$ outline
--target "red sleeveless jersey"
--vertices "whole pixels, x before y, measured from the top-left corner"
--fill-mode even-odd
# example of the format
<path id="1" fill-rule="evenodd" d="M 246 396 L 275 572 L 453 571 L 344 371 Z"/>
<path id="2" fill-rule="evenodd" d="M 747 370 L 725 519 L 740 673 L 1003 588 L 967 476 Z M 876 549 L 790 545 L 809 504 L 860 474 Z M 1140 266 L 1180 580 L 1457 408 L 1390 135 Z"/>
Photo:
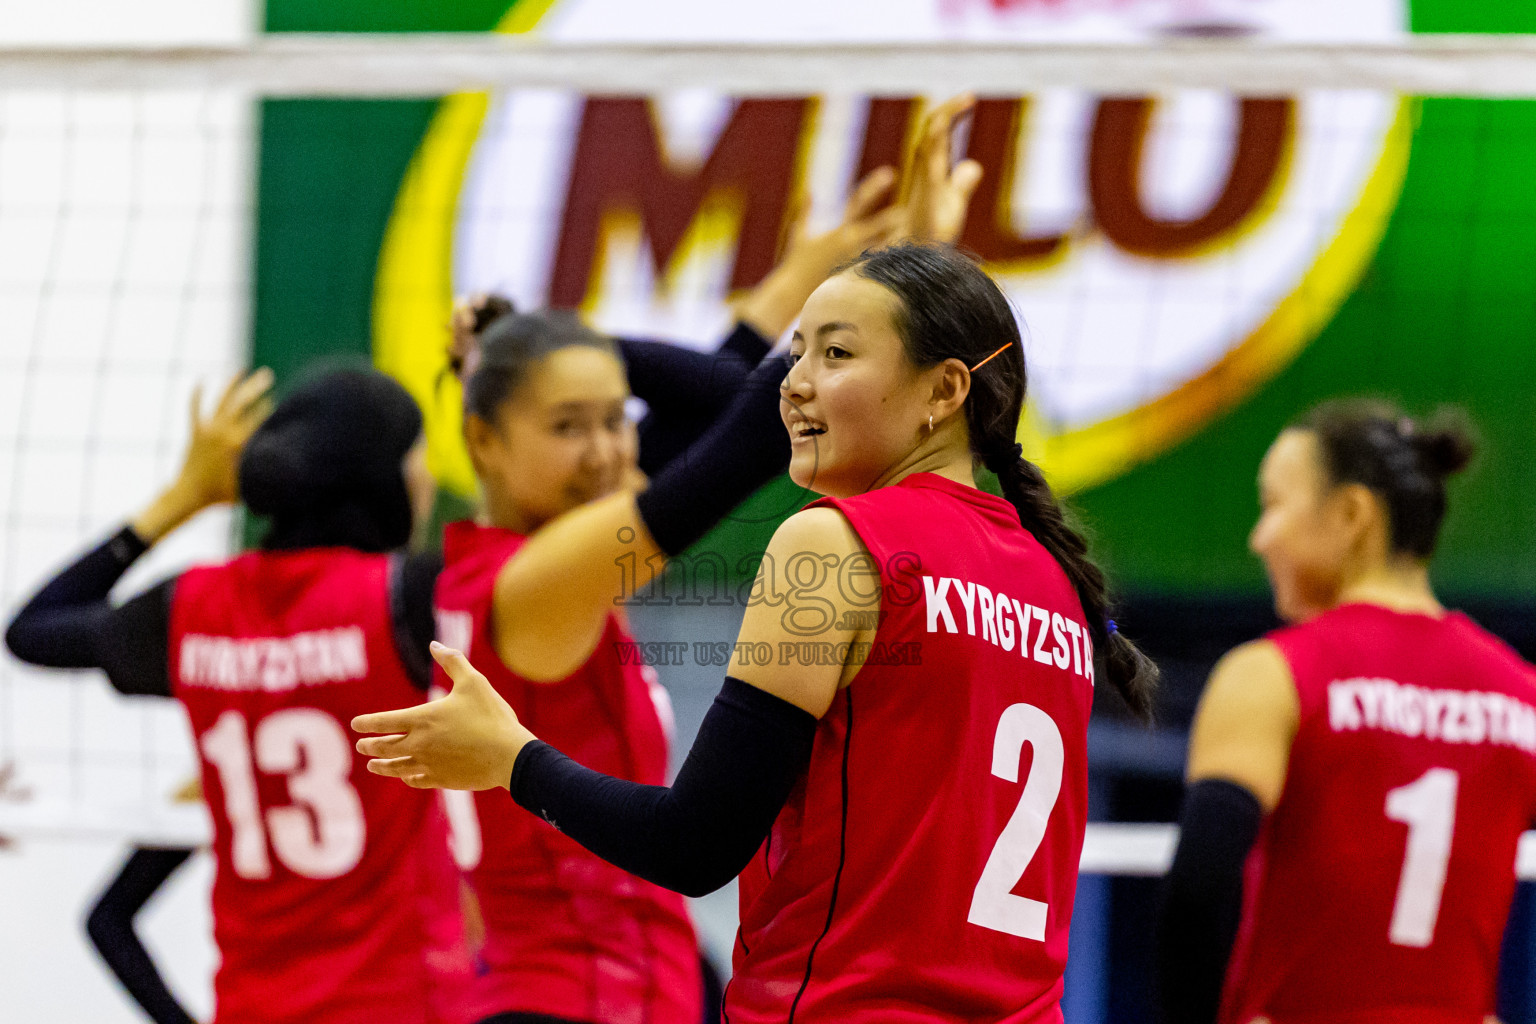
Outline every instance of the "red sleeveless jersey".
<path id="1" fill-rule="evenodd" d="M 702 990 L 697 941 L 682 897 L 607 864 L 544 822 L 511 803 L 504 791 L 475 793 L 482 852 L 471 873 L 486 924 L 485 973 L 476 984 L 473 1002 L 478 1015 L 523 1011 L 604 1024 L 696 1024 L 701 1011 Z M 662 721 L 665 695 L 617 618 L 611 615 L 598 647 L 584 665 L 561 682 L 533 683 L 507 669 L 494 649 L 491 616 L 496 575 L 527 539 L 510 531 L 463 522 L 448 525 L 444 545 L 445 567 L 436 589 L 438 633 L 443 642 L 465 651 L 535 735 L 591 769 L 641 783 L 664 784 L 667 770 L 667 740 Z M 450 685 L 439 669 L 439 683 Z"/>
<path id="2" fill-rule="evenodd" d="M 367 772 L 347 723 L 359 713 L 419 703 L 424 695 L 411 684 L 396 649 L 389 607 L 389 557 L 338 549 L 250 553 L 221 566 L 192 569 L 177 579 L 171 612 L 169 665 L 174 693 L 186 708 L 200 755 L 203 793 L 213 815 L 216 873 L 212 896 L 215 935 L 222 959 L 214 982 L 217 1024 L 456 1024 L 467 1019 L 463 1002 L 472 971 L 459 905 L 459 875 L 450 857 L 445 816 L 437 796 Z"/>
<path id="3" fill-rule="evenodd" d="M 836 698 L 818 726 L 811 764 L 740 882 L 741 924 L 725 1006 L 730 1024 L 836 1021 L 845 1024 L 916 1024 L 920 1022 L 1059 1022 L 1068 933 L 1087 814 L 1086 734 L 1092 696 L 1092 652 L 1080 603 L 1064 572 L 1003 499 L 933 474 L 917 474 L 861 496 L 819 502 L 845 514 L 874 560 L 824 569 L 841 573 L 855 593 L 881 589 L 878 627 L 859 674 Z M 821 657 L 813 639 L 775 653 L 781 660 Z M 812 609 L 795 614 L 809 628 Z"/>
<path id="4" fill-rule="evenodd" d="M 1517 841 L 1536 813 L 1536 672 L 1504 645 L 1457 612 L 1439 618 L 1353 603 L 1270 635 L 1290 666 L 1301 709 L 1281 800 L 1265 823 L 1246 869 L 1244 918 L 1228 973 L 1221 1021 L 1242 1024 L 1259 1017 L 1322 1024 L 1475 1024 L 1494 1012 L 1498 953 L 1513 894 Z"/>

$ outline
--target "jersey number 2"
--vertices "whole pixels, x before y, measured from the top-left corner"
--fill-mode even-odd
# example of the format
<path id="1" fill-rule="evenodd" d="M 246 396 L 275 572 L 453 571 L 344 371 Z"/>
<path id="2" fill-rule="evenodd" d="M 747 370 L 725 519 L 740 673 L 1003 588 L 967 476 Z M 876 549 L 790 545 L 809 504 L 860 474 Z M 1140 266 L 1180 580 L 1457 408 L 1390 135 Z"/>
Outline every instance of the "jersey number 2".
<path id="1" fill-rule="evenodd" d="M 1408 825 L 1407 845 L 1389 930 L 1391 944 L 1417 948 L 1427 947 L 1432 943 L 1440 908 L 1452 844 L 1459 777 L 1457 772 L 1444 768 L 1433 768 L 1409 785 L 1392 790 L 1387 794 L 1386 817 Z"/>
<path id="2" fill-rule="evenodd" d="M 1033 747 L 1033 762 L 1019 802 L 993 848 L 975 888 L 967 920 L 982 927 L 1038 941 L 1045 940 L 1048 904 L 1011 893 L 1038 850 L 1062 785 L 1064 750 L 1060 732 L 1051 717 L 1035 706 L 1021 703 L 1007 707 L 1000 720 L 995 738 L 991 774 L 1010 782 L 1017 782 L 1022 749 L 1026 742 Z"/>
<path id="3" fill-rule="evenodd" d="M 199 748 L 218 773 L 232 834 L 232 865 L 239 877 L 262 880 L 272 874 L 267 842 L 284 865 L 298 875 L 310 878 L 335 878 L 347 873 L 360 861 L 366 841 L 362 802 L 351 784 L 352 750 L 346 734 L 332 716 L 315 708 L 289 708 L 267 715 L 254 730 L 254 765 L 245 716 L 237 710 L 226 710 L 200 739 Z M 261 810 L 254 771 L 286 775 L 293 804 Z"/>

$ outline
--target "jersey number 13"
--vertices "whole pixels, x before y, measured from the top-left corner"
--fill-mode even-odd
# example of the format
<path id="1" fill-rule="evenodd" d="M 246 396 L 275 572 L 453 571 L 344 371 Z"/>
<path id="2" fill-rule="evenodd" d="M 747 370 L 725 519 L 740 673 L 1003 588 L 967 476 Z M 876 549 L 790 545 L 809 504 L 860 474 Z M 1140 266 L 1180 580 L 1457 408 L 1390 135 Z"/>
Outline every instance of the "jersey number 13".
<path id="1" fill-rule="evenodd" d="M 267 842 L 282 864 L 297 875 L 310 878 L 336 878 L 355 868 L 364 853 L 365 829 L 362 802 L 351 783 L 352 751 L 347 735 L 332 715 L 314 708 L 288 708 L 266 715 L 250 731 L 244 714 L 226 709 L 198 741 L 202 754 L 218 773 L 232 835 L 231 859 L 235 873 L 246 879 L 267 879 L 272 873 Z M 292 804 L 261 810 L 254 771 L 286 776 Z"/>

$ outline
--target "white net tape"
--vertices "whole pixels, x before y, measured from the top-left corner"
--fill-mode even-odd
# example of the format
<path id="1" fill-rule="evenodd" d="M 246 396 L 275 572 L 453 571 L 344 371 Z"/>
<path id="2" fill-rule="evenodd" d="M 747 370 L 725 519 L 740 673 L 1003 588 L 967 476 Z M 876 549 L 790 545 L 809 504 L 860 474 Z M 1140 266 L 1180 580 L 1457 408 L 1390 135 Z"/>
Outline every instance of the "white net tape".
<path id="1" fill-rule="evenodd" d="M 471 89 L 559 87 L 597 93 L 655 92 L 659 82 L 671 89 L 702 87 L 748 96 L 814 92 L 949 93 L 964 89 L 1010 94 L 1055 87 L 1117 92 L 1209 87 L 1251 95 L 1327 88 L 1371 89 L 1435 96 L 1536 97 L 1536 36 L 1424 36 L 1383 43 L 1285 43 L 1238 39 L 1173 39 L 1152 44 L 998 44 L 994 43 L 665 45 L 546 42 L 496 35 L 327 36 L 293 34 L 230 47 L 126 48 L 0 48 L 0 88 L 122 89 L 231 88 L 272 96 L 320 95 L 431 96 Z"/>
<path id="2" fill-rule="evenodd" d="M 167 805 L 147 813 L 141 805 L 96 806 L 86 818 L 77 806 L 37 804 L 0 808 L 0 832 L 19 839 L 82 838 L 117 838 L 143 844 L 199 846 L 209 842 L 211 828 L 206 810 L 198 804 Z M 1080 865 L 1084 874 L 1155 877 L 1165 874 L 1172 862 L 1180 831 L 1174 824 L 1090 823 L 1087 827 Z M 1536 881 L 1536 831 L 1523 835 L 1517 851 L 1516 874 L 1523 881 Z"/>

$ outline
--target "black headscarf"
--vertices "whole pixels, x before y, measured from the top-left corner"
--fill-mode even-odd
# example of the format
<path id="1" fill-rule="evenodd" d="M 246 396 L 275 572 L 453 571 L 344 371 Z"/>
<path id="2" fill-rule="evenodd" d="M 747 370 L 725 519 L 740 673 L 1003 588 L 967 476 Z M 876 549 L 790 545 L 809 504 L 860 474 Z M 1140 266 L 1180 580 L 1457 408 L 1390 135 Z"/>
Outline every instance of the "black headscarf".
<path id="1" fill-rule="evenodd" d="M 239 468 L 240 496 L 248 508 L 270 520 L 271 526 L 261 545 L 268 550 L 342 546 L 378 553 L 404 546 L 411 536 L 412 512 L 402 469 L 403 458 L 422 433 L 422 416 L 415 402 L 395 380 L 375 370 L 348 369 L 332 372 L 305 383 L 284 398 L 247 443 Z"/>

